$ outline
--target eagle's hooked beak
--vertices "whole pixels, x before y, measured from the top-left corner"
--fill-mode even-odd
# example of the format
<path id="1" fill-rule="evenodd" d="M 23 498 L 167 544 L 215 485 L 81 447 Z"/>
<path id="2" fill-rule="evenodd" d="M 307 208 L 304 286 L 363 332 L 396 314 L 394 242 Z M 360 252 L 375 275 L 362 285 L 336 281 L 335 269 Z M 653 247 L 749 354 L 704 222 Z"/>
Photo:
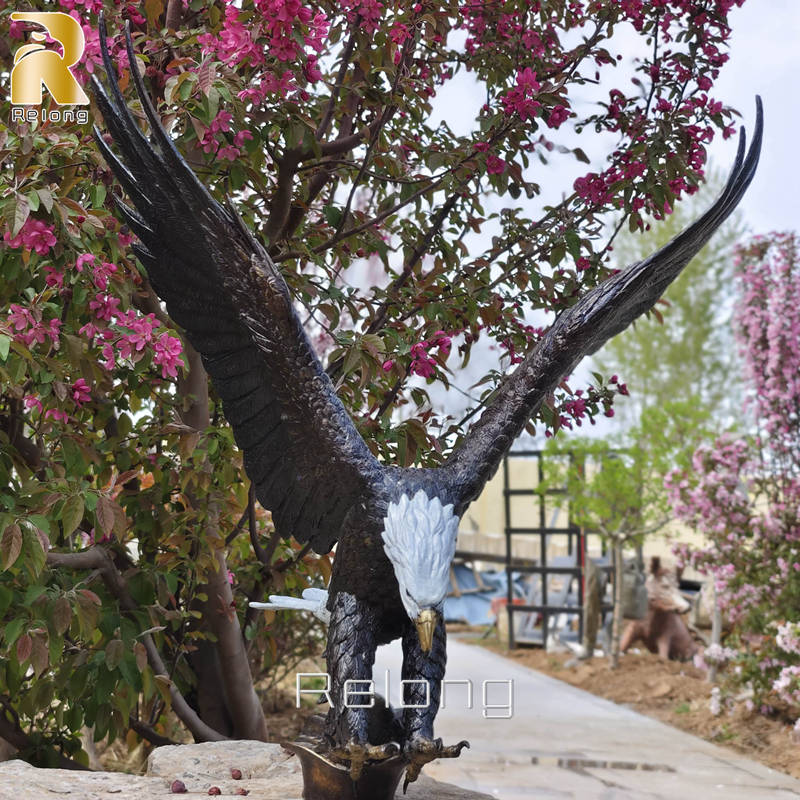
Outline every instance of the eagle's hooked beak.
<path id="1" fill-rule="evenodd" d="M 427 608 L 421 610 L 415 622 L 422 651 L 427 654 L 431 651 L 434 633 L 438 619 L 438 614 L 433 608 Z"/>

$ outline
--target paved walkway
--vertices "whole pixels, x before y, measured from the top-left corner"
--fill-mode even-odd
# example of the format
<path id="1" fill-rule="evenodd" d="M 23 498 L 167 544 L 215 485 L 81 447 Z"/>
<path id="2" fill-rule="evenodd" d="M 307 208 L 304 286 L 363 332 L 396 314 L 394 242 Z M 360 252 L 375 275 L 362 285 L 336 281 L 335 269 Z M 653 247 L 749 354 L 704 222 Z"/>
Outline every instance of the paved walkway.
<path id="1" fill-rule="evenodd" d="M 774 800 L 800 797 L 800 782 L 746 758 L 505 659 L 482 648 L 449 639 L 447 680 L 470 679 L 473 685 L 473 709 L 466 709 L 466 685 L 446 688 L 446 707 L 437 717 L 436 732 L 448 745 L 466 737 L 472 745 L 458 759 L 437 761 L 424 769 L 431 777 L 485 793 L 504 800 L 536 800 L 547 798 L 574 798 L 578 800 L 679 800 L 690 797 L 705 800 Z M 482 681 L 513 679 L 513 717 L 509 719 L 487 719 L 483 718 Z M 390 699 L 398 700 L 401 654 L 398 642 L 379 650 L 374 674 L 376 692 L 384 694 L 385 670 L 390 669 Z M 488 703 L 501 704 L 506 697 L 506 688 L 499 684 L 488 687 Z"/>

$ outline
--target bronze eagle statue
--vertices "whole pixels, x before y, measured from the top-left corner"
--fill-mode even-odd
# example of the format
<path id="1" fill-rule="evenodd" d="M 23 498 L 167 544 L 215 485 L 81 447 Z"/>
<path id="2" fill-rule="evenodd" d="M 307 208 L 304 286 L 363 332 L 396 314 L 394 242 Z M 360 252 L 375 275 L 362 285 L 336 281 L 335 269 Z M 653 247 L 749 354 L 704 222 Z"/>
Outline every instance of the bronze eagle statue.
<path id="1" fill-rule="evenodd" d="M 445 747 L 433 732 L 446 660 L 443 609 L 460 518 L 494 472 L 517 436 L 548 395 L 581 361 L 651 307 L 737 205 L 755 174 L 762 140 L 762 106 L 758 98 L 754 140 L 747 154 L 743 129 L 733 170 L 723 192 L 707 212 L 660 251 L 606 279 L 560 315 L 514 371 L 506 377 L 476 423 L 442 465 L 436 468 L 402 468 L 378 462 L 358 433 L 304 331 L 284 279 L 266 251 L 231 208 L 217 202 L 186 163 L 163 128 L 136 67 L 130 35 L 126 32 L 130 72 L 150 127 L 149 138 L 138 127 L 118 86 L 101 22 L 100 43 L 109 90 L 93 75 L 93 93 L 120 157 L 116 156 L 95 126 L 96 143 L 132 204 L 116 200 L 121 214 L 140 240 L 132 246 L 170 315 L 196 349 L 219 394 L 259 502 L 271 512 L 276 530 L 324 555 L 337 545 L 329 590 L 297 605 L 315 609 L 330 622 L 326 653 L 332 701 L 320 747 L 358 779 L 365 764 L 400 755 L 409 781 L 415 779 L 423 764 L 435 758 L 458 755 L 465 742 Z M 345 681 L 370 681 L 376 646 L 402 638 L 404 679 L 426 679 L 431 692 L 428 704 L 421 684 L 411 686 L 401 715 L 345 706 Z"/>

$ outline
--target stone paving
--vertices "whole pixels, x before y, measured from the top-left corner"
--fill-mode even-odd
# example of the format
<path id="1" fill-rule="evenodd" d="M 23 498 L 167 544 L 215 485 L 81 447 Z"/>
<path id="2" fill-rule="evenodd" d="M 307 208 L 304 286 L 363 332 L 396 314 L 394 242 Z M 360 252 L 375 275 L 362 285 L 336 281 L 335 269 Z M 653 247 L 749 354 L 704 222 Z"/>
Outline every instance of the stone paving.
<path id="1" fill-rule="evenodd" d="M 466 708 L 466 686 L 446 687 L 446 706 L 437 716 L 436 734 L 448 744 L 467 738 L 472 746 L 457 759 L 437 761 L 424 769 L 430 777 L 505 800 L 534 800 L 550 798 L 585 800 L 668 800 L 690 797 L 705 800 L 780 800 L 800 797 L 800 781 L 730 751 L 519 665 L 479 647 L 449 639 L 447 680 L 470 679 L 473 686 L 473 709 Z M 487 680 L 513 680 L 513 717 L 509 719 L 486 719 L 483 715 L 482 681 Z M 375 670 L 376 692 L 383 693 L 386 669 L 390 671 L 390 696 L 394 703 L 398 698 L 401 656 L 399 644 L 379 649 Z M 500 705 L 505 697 L 504 687 L 499 684 L 488 686 L 488 702 Z"/>
<path id="2" fill-rule="evenodd" d="M 0 764 L 0 800 L 168 800 L 177 796 L 190 800 L 201 800 L 209 797 L 209 790 L 213 785 L 221 790 L 220 800 L 237 797 L 236 790 L 244 790 L 249 800 L 300 800 L 303 792 L 300 766 L 296 758 L 283 751 L 280 745 L 251 741 L 224 741 L 199 744 L 161 747 L 154 750 L 148 759 L 147 775 L 143 776 L 109 772 L 94 772 L 36 768 L 17 759 Z M 443 784 L 423 776 L 408 788 L 407 800 L 491 800 L 490 796 Z M 181 781 L 186 792 L 177 795 L 170 790 L 175 780 Z M 240 773 L 235 779 L 231 772 L 235 767 Z"/>

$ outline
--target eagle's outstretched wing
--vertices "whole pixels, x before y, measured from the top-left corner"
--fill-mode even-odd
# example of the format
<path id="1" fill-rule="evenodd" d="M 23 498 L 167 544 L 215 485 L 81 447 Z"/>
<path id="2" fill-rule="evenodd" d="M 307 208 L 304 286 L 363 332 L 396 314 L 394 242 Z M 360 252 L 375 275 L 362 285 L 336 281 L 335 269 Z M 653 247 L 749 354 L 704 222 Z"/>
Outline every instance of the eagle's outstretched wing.
<path id="1" fill-rule="evenodd" d="M 599 285 L 562 313 L 513 374 L 502 383 L 488 407 L 441 469 L 462 508 L 477 496 L 527 422 L 563 378 L 572 372 L 583 357 L 596 351 L 608 340 L 625 329 L 640 315 L 652 308 L 671 283 L 736 207 L 754 176 L 760 153 L 763 129 L 763 113 L 761 99 L 757 97 L 757 117 L 753 141 L 745 158 L 746 140 L 744 129 L 740 132 L 739 148 L 731 175 L 722 193 L 706 213 L 664 247 L 642 262 L 634 263 Z"/>
<path id="2" fill-rule="evenodd" d="M 126 34 L 130 71 L 152 132 L 149 139 L 142 134 L 124 102 L 106 46 L 105 27 L 101 20 L 100 42 L 110 93 L 92 76 L 94 95 L 105 122 L 123 158 L 117 159 L 95 127 L 97 144 L 136 209 L 118 200 L 119 209 L 141 242 L 133 247 L 174 321 L 183 328 L 191 344 L 199 352 L 221 398 L 258 500 L 271 511 L 279 534 L 310 542 L 316 552 L 327 553 L 338 538 L 343 519 L 355 502 L 366 497 L 380 467 L 355 428 L 306 337 L 283 278 L 263 248 L 233 212 L 216 202 L 185 162 L 162 127 L 138 72 L 128 29 Z"/>

